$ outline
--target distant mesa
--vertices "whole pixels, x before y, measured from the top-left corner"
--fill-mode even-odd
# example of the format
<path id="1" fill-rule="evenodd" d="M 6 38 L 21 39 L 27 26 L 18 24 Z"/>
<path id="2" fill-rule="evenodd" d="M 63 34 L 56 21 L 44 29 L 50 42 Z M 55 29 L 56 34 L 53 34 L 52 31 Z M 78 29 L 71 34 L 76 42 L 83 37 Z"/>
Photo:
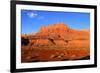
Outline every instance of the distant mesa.
<path id="1" fill-rule="evenodd" d="M 77 44 L 75 43 L 79 44 L 82 43 L 82 40 L 88 40 L 89 43 L 90 38 L 90 34 L 88 30 L 76 30 L 71 28 L 65 24 L 63 23 L 56 23 L 58 24 L 54 24 L 46 26 L 41 27 L 41 29 L 36 34 L 32 35 L 33 34 L 22 35 L 22 39 L 23 43 L 22 41 L 23 44 L 24 40 L 27 40 L 27 39 L 30 40 L 30 44 L 33 44 L 34 42 L 34 45 L 53 45 L 51 44 L 58 45 L 67 45 L 65 46 L 70 45 L 72 44 L 70 43 Z M 26 41 L 25 42 L 25 45 L 27 43 L 28 44 Z"/>
<path id="2" fill-rule="evenodd" d="M 36 33 L 36 36 L 40 36 L 40 37 L 43 37 L 44 36 L 44 37 L 50 37 L 50 36 L 53 37 L 53 36 L 57 38 L 58 37 L 61 38 L 62 37 L 62 38 L 66 38 L 66 39 L 68 38 L 68 39 L 74 39 L 75 37 L 84 37 L 85 38 L 87 36 L 87 38 L 89 38 L 89 31 L 88 30 L 75 30 L 75 29 L 70 28 L 69 26 L 63 23 L 53 24 L 53 25 L 43 26 L 43 27 L 41 27 L 41 29 L 39 30 L 39 32 Z M 84 37 L 85 36 L 85 37 Z"/>

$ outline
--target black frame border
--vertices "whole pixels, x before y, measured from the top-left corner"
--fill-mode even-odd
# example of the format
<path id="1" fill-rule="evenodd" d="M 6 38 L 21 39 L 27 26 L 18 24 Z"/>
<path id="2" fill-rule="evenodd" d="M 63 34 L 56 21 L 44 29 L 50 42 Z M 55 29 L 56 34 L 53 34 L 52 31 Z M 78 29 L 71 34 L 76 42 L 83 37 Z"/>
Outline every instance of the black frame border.
<path id="1" fill-rule="evenodd" d="M 97 6 L 95 5 L 88 5 L 74 4 L 69 4 L 59 3 L 55 3 L 41 2 L 26 1 L 11 1 L 11 5 L 10 3 L 11 6 L 10 11 L 11 9 L 10 16 L 11 14 L 10 18 L 11 16 L 10 21 L 10 25 L 11 23 L 10 28 L 11 26 L 10 33 L 10 46 L 11 50 L 10 53 L 11 51 L 10 58 L 11 56 L 10 61 L 10 71 L 11 73 L 18 72 L 23 72 L 38 71 L 52 70 L 56 70 L 69 69 L 73 69 L 86 68 L 97 67 Z M 37 5 L 46 6 L 50 6 L 65 7 L 80 8 L 94 9 L 94 49 L 95 47 L 94 52 L 94 64 L 84 65 L 80 65 L 68 66 L 64 66 L 52 67 L 48 67 L 34 68 L 30 68 L 20 69 L 16 69 L 16 6 L 17 4 L 28 5 Z"/>

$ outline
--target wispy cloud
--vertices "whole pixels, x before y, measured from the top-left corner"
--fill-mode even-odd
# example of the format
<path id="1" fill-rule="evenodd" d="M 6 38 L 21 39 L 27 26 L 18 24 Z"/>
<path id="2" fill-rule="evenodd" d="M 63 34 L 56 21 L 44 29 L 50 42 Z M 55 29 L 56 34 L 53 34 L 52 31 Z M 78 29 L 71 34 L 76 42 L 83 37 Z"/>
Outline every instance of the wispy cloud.
<path id="1" fill-rule="evenodd" d="M 37 17 L 38 15 L 38 14 L 33 12 L 30 12 L 26 14 L 31 18 Z"/>
<path id="2" fill-rule="evenodd" d="M 39 15 L 38 13 L 34 12 L 28 12 L 27 14 L 29 18 L 35 18 L 40 19 L 44 19 L 44 17 Z"/>

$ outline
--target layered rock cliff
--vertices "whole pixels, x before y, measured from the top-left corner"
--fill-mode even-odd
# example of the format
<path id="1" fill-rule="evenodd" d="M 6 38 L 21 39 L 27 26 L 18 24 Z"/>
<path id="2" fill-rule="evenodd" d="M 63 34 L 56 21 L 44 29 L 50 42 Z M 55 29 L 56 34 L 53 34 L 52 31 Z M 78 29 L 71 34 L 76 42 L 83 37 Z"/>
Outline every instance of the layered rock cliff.
<path id="1" fill-rule="evenodd" d="M 38 60 L 40 61 L 45 61 L 43 60 L 47 61 L 66 60 L 74 59 L 72 60 L 77 59 L 83 59 L 84 57 L 89 58 L 90 54 L 90 34 L 89 30 L 76 30 L 71 28 L 65 24 L 63 23 L 56 23 L 58 24 L 48 25 L 50 26 L 45 26 L 41 27 L 41 29 L 35 34 L 26 35 L 22 35 L 22 52 L 24 52 L 26 50 L 30 51 L 30 50 L 39 50 L 35 52 L 39 53 L 38 54 Z M 27 59 L 27 57 L 25 57 L 30 55 L 27 54 L 22 54 L 22 61 L 25 62 L 33 60 L 37 60 L 37 59 Z M 33 51 L 33 53 L 31 53 L 30 57 L 36 56 L 35 54 L 37 54 Z M 41 54 L 39 51 L 42 50 Z M 59 54 L 56 54 L 57 53 Z"/>

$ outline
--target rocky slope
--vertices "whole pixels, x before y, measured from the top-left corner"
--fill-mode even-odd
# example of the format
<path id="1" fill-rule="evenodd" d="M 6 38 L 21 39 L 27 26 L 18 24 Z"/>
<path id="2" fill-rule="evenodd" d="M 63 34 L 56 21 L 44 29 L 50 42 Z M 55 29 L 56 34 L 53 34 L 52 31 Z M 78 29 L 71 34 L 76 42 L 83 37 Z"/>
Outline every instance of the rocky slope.
<path id="1" fill-rule="evenodd" d="M 71 28 L 65 24 L 63 23 L 57 23 L 59 24 L 55 24 L 47 26 L 41 27 L 41 29 L 35 34 L 31 34 L 23 35 L 21 36 L 22 40 L 22 62 L 31 62 L 48 61 L 53 61 L 70 60 L 85 59 L 89 59 L 90 53 L 90 34 L 89 30 L 76 30 Z"/>

